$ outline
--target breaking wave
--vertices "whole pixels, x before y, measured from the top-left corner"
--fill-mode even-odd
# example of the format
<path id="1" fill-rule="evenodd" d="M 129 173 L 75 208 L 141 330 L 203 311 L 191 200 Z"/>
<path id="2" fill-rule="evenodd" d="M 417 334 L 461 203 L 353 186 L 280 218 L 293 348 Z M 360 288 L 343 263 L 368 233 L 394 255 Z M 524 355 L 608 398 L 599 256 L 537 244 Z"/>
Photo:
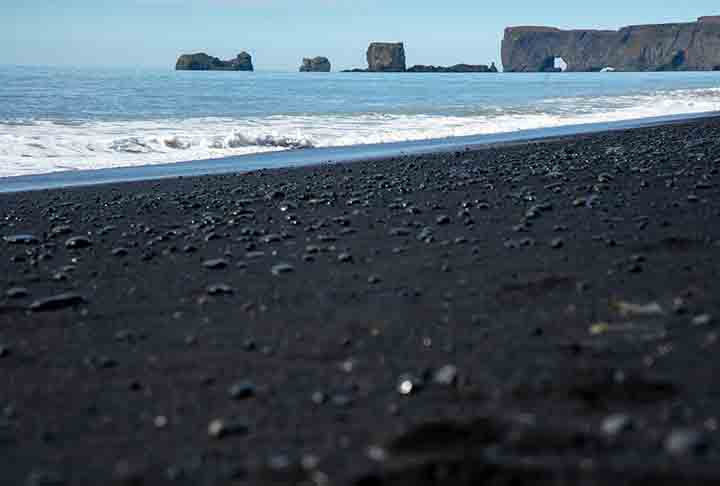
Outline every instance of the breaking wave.
<path id="1" fill-rule="evenodd" d="M 460 114 L 399 114 L 377 113 L 297 115 L 229 118 L 225 117 L 124 121 L 84 121 L 12 120 L 0 121 L 0 177 L 52 172 L 63 170 L 99 169 L 217 158 L 274 151 L 397 142 L 489 134 L 590 123 L 602 123 L 662 116 L 720 111 L 720 88 L 663 91 L 628 96 L 547 98 L 525 106 L 487 106 L 480 108 L 468 107 Z"/>

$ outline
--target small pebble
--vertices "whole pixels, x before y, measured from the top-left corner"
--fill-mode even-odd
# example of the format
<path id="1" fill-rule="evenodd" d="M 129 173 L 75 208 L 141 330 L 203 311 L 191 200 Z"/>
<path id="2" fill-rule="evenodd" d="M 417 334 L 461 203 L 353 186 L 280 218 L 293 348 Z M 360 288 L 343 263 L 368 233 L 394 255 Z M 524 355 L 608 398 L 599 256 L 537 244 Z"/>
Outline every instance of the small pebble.
<path id="1" fill-rule="evenodd" d="M 664 445 L 666 451 L 673 456 L 678 456 L 697 455 L 703 453 L 708 447 L 708 442 L 706 437 L 701 433 L 693 429 L 676 429 L 669 434 L 665 440 Z"/>
<path id="2" fill-rule="evenodd" d="M 436 224 L 441 225 L 446 225 L 450 223 L 451 221 L 450 217 L 446 215 L 438 215 L 436 219 Z"/>
<path id="3" fill-rule="evenodd" d="M 90 239 L 84 236 L 77 236 L 68 239 L 65 243 L 66 248 L 71 249 L 81 249 L 89 247 L 93 244 Z"/>
<path id="4" fill-rule="evenodd" d="M 22 245 L 20 244 L 28 245 L 38 243 L 38 239 L 34 236 L 29 234 L 19 234 L 15 235 L 11 235 L 2 237 L 4 241 L 10 244 L 17 245 Z"/>
<path id="5" fill-rule="evenodd" d="M 255 386 L 252 382 L 244 381 L 242 382 L 236 383 L 230 386 L 228 393 L 231 398 L 235 400 L 241 400 L 253 397 L 255 394 Z"/>
<path id="6" fill-rule="evenodd" d="M 207 293 L 212 296 L 223 295 L 229 295 L 234 292 L 233 288 L 228 285 L 223 283 L 214 284 L 207 287 Z"/>
<path id="7" fill-rule="evenodd" d="M 205 268 L 216 270 L 217 269 L 225 269 L 228 265 L 228 261 L 224 259 L 221 258 L 217 259 L 213 259 L 207 260 L 202 263 Z"/>
<path id="8" fill-rule="evenodd" d="M 405 374 L 400 376 L 397 382 L 397 391 L 402 395 L 410 395 L 419 392 L 422 387 L 422 381 L 416 377 L 409 374 Z"/>
<path id="9" fill-rule="evenodd" d="M 708 325 L 712 323 L 712 318 L 713 317 L 708 314 L 704 314 L 696 316 L 692 320 L 692 324 L 695 326 L 704 326 Z"/>
<path id="10" fill-rule="evenodd" d="M 275 265 L 271 268 L 271 273 L 275 276 L 280 276 L 280 275 L 289 273 L 294 272 L 294 268 L 292 265 L 284 263 L 279 264 Z"/>
<path id="11" fill-rule="evenodd" d="M 434 373 L 433 378 L 434 383 L 445 386 L 451 386 L 457 383 L 458 369 L 453 365 L 449 364 L 444 366 L 439 369 Z"/>
<path id="12" fill-rule="evenodd" d="M 73 293 L 65 293 L 42 299 L 39 299 L 33 302 L 29 307 L 31 311 L 37 312 L 41 312 L 58 310 L 79 305 L 86 303 L 86 299 L 81 295 Z"/>
<path id="13" fill-rule="evenodd" d="M 248 426 L 245 422 L 234 420 L 218 419 L 211 421 L 208 427 L 208 435 L 213 438 L 220 439 L 231 436 L 246 434 L 249 430 Z"/>
<path id="14" fill-rule="evenodd" d="M 624 432 L 631 430 L 634 426 L 634 421 L 629 415 L 623 414 L 614 414 L 605 418 L 602 424 L 602 431 L 609 436 L 616 436 Z"/>
<path id="15" fill-rule="evenodd" d="M 5 294 L 8 298 L 14 299 L 18 299 L 26 297 L 30 295 L 28 289 L 21 287 L 14 287 L 7 290 Z"/>

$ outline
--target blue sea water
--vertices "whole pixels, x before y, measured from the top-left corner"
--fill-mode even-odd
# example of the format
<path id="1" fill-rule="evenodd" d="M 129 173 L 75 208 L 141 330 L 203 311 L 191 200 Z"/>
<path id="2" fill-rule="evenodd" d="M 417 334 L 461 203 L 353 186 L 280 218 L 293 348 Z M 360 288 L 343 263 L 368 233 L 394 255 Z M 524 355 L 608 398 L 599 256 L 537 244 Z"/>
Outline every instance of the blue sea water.
<path id="1" fill-rule="evenodd" d="M 720 111 L 720 73 L 565 73 L 537 74 L 431 74 L 180 72 L 165 70 L 105 69 L 0 66 L 0 177 L 107 168 L 132 167 L 278 151 L 324 147 L 344 147 L 509 133 L 520 131 Z"/>

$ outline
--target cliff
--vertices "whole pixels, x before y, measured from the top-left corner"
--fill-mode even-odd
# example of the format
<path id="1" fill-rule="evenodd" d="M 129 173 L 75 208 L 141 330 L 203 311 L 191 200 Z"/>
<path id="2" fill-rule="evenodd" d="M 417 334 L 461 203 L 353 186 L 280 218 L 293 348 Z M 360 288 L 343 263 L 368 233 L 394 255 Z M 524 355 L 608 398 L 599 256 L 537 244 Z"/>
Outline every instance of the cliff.
<path id="1" fill-rule="evenodd" d="M 241 52 L 235 59 L 224 61 L 216 57 L 210 56 L 204 53 L 190 54 L 181 55 L 178 59 L 176 65 L 176 70 L 197 70 L 206 71 L 210 70 L 229 71 L 253 71 L 252 57 L 246 52 Z"/>
<path id="2" fill-rule="evenodd" d="M 369 47 L 367 52 L 368 72 L 406 72 L 406 61 L 404 43 L 372 43 Z"/>
<path id="3" fill-rule="evenodd" d="M 608 66 L 618 71 L 720 70 L 720 16 L 710 17 L 702 17 L 696 22 L 686 23 L 630 26 L 616 31 L 590 30 L 562 30 L 550 27 L 510 27 L 506 29 L 502 45 L 502 59 L 505 72 L 532 72 L 553 71 L 555 57 L 561 57 L 567 64 L 567 71 L 581 72 L 599 71 Z"/>
<path id="4" fill-rule="evenodd" d="M 498 72 L 497 68 L 493 62 L 491 66 L 483 65 L 477 65 L 459 64 L 447 67 L 443 66 L 436 66 L 416 65 L 407 69 L 407 72 L 418 73 L 494 73 Z"/>
<path id="5" fill-rule="evenodd" d="M 315 57 L 313 58 L 304 58 L 302 64 L 299 69 L 300 72 L 331 72 L 331 64 L 327 57 Z"/>

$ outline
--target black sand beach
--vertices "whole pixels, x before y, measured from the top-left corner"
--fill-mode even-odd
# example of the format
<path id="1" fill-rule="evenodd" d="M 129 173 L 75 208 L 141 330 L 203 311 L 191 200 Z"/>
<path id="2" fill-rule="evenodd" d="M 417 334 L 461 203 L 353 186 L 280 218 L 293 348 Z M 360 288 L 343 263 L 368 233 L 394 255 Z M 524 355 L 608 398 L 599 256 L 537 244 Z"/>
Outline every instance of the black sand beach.
<path id="1" fill-rule="evenodd" d="M 561 485 L 720 484 L 720 328 L 720 117 L 690 122 L 499 148 L 325 166 L 0 195 L 0 382 L 0 484 L 13 485 L 181 484 L 186 485 Z"/>

